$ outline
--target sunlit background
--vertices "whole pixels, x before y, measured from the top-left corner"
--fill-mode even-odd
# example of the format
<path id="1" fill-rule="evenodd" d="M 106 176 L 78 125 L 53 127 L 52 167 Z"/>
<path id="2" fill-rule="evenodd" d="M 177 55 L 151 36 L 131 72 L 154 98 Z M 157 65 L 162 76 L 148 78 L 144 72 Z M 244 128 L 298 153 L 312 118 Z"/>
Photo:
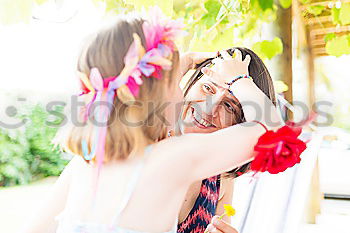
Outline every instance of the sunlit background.
<path id="1" fill-rule="evenodd" d="M 52 145 L 51 141 L 58 127 L 47 127 L 46 120 L 58 125 L 60 121 L 47 113 L 46 104 L 50 101 L 69 103 L 71 95 L 78 93 L 78 84 L 75 69 L 77 56 L 84 39 L 102 24 L 113 21 L 119 14 L 125 14 L 135 9 L 140 10 L 147 6 L 157 5 L 169 16 L 176 18 L 181 17 L 187 24 L 188 35 L 177 44 L 181 51 L 214 51 L 235 46 L 243 46 L 251 48 L 263 58 L 274 79 L 277 92 L 291 103 L 301 101 L 310 108 L 321 101 L 328 102 L 318 110 L 328 114 L 319 116 L 312 129 L 314 137 L 304 163 L 280 176 L 271 177 L 265 173 L 258 182 L 249 175 L 236 180 L 233 205 L 237 207 L 237 216 L 232 220 L 240 232 L 301 232 L 350 232 L 350 176 L 348 168 L 350 161 L 350 23 L 350 1 L 338 1 L 306 0 L 165 0 L 161 1 L 149 0 L 0 0 L 0 171 L 0 193 L 1 219 L 0 232 L 15 232 L 16 228 L 35 207 L 35 203 L 47 192 L 70 158 Z M 294 114 L 295 120 L 304 116 L 296 108 Z M 58 112 L 64 111 L 63 105 L 50 109 Z M 19 124 L 23 119 L 27 119 L 26 124 Z M 261 203 L 272 206 L 270 210 Z"/>

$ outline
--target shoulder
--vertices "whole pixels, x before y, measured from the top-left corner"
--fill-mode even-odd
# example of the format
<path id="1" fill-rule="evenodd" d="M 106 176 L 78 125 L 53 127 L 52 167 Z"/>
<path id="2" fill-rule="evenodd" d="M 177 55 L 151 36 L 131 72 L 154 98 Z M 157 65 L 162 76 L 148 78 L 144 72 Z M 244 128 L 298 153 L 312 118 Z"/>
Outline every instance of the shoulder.
<path id="1" fill-rule="evenodd" d="M 190 141 L 192 141 L 192 136 L 183 135 L 183 136 L 169 138 L 161 141 L 153 145 L 146 162 L 148 168 L 150 172 L 151 169 L 153 173 L 158 173 L 159 177 L 167 177 L 169 182 L 172 178 L 175 183 L 181 182 L 188 183 L 188 185 L 195 181 L 190 179 L 189 175 L 193 166 L 195 162 L 194 156 L 194 148 L 196 148 L 196 145 L 191 145 Z M 158 177 L 154 174 L 152 174 L 156 177 Z"/>

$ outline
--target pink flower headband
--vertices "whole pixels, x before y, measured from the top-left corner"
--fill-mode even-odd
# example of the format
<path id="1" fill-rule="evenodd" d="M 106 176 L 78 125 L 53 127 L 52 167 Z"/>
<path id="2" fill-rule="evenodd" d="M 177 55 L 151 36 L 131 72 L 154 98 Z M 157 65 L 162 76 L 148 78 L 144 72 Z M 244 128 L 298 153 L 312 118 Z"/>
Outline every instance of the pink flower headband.
<path id="1" fill-rule="evenodd" d="M 122 102 L 134 101 L 138 95 L 140 86 L 143 83 L 142 76 L 162 79 L 161 70 L 170 70 L 172 63 L 168 58 L 175 49 L 175 45 L 174 40 L 179 36 L 184 34 L 184 25 L 181 20 L 173 20 L 166 18 L 158 7 L 153 7 L 147 14 L 151 17 L 142 24 L 143 31 L 146 41 L 147 49 L 142 46 L 140 37 L 135 32 L 133 35 L 134 40 L 129 49 L 124 59 L 125 66 L 119 75 L 105 78 L 103 78 L 97 68 L 92 68 L 90 72 L 89 78 L 83 73 L 79 73 L 79 77 L 83 85 L 83 91 L 81 95 L 87 94 L 92 95 L 91 101 L 85 106 L 84 119 L 87 120 L 90 112 L 90 108 L 94 102 L 102 101 L 106 101 L 108 106 L 112 106 L 116 94 Z M 109 116 L 111 108 L 103 106 L 98 106 L 100 107 L 96 117 L 100 122 L 104 122 L 105 125 L 101 127 L 97 130 L 95 140 L 93 144 L 91 152 L 89 152 L 86 140 L 82 140 L 82 147 L 84 159 L 88 161 L 93 160 L 96 154 L 98 166 L 102 165 L 103 160 L 106 134 L 106 126 Z"/>

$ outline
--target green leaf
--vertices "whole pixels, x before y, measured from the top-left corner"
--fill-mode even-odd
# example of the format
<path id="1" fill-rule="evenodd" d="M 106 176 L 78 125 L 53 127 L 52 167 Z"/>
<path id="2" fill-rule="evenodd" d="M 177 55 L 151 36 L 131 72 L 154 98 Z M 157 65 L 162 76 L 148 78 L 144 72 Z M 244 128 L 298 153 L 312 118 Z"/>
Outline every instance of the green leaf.
<path id="1" fill-rule="evenodd" d="M 276 92 L 280 94 L 281 93 L 288 91 L 289 88 L 288 85 L 286 85 L 283 81 L 279 80 L 278 80 L 274 82 L 274 85 Z"/>
<path id="2" fill-rule="evenodd" d="M 335 7 L 334 6 L 331 10 L 332 18 L 334 24 L 340 24 L 341 22 L 339 17 L 340 13 L 340 9 L 339 9 Z"/>
<path id="3" fill-rule="evenodd" d="M 260 6 L 263 11 L 264 11 L 268 9 L 272 9 L 273 7 L 273 0 L 258 0 Z"/>
<path id="4" fill-rule="evenodd" d="M 218 1 L 214 0 L 209 0 L 205 2 L 204 6 L 207 11 L 207 13 L 202 17 L 200 21 L 205 27 L 207 29 L 211 27 L 216 23 L 217 19 L 217 17 L 221 8 L 221 4 Z"/>
<path id="5" fill-rule="evenodd" d="M 334 56 L 339 57 L 346 54 L 350 54 L 350 48 L 349 37 L 346 35 L 338 37 L 328 41 L 326 44 L 326 52 L 330 55 Z"/>
<path id="6" fill-rule="evenodd" d="M 277 55 L 282 53 L 283 51 L 283 44 L 281 39 L 277 37 L 276 37 L 271 41 L 266 40 L 259 42 L 255 43 L 252 47 L 253 51 L 257 53 L 261 58 L 266 59 L 270 59 Z"/>
<path id="7" fill-rule="evenodd" d="M 336 35 L 334 33 L 330 33 L 326 35 L 324 39 L 324 40 L 327 44 L 327 42 L 334 39 L 335 37 L 336 39 Z"/>
<path id="8" fill-rule="evenodd" d="M 343 3 L 340 9 L 339 15 L 339 19 L 342 25 L 345 25 L 350 24 L 350 3 L 345 3 L 344 5 Z"/>
<path id="9" fill-rule="evenodd" d="M 292 3 L 292 0 L 279 0 L 280 3 L 282 7 L 286 9 L 290 7 Z"/>
<path id="10" fill-rule="evenodd" d="M 204 5 L 206 10 L 208 11 L 208 14 L 216 17 L 218 14 L 220 10 L 221 6 L 221 5 L 218 1 L 214 0 L 209 0 L 207 1 L 206 1 Z"/>
<path id="11" fill-rule="evenodd" d="M 316 16 L 320 15 L 325 8 L 325 6 L 320 5 L 316 5 L 314 6 L 309 6 L 307 7 L 307 11 L 311 14 L 312 14 Z"/>
<path id="12" fill-rule="evenodd" d="M 116 0 L 107 0 L 105 1 L 106 7 L 106 11 L 108 12 L 112 11 L 116 11 L 120 6 L 120 3 Z"/>
<path id="13" fill-rule="evenodd" d="M 201 19 L 201 23 L 204 24 L 206 28 L 210 28 L 212 26 L 216 23 L 216 18 L 209 14 L 205 14 Z"/>
<path id="14" fill-rule="evenodd" d="M 268 9 L 272 9 L 273 5 L 273 0 L 259 0 L 259 4 L 262 10 L 264 11 Z"/>
<path id="15" fill-rule="evenodd" d="M 217 15 L 216 20 L 219 20 L 226 12 L 227 11 L 225 7 L 223 6 L 222 5 Z"/>

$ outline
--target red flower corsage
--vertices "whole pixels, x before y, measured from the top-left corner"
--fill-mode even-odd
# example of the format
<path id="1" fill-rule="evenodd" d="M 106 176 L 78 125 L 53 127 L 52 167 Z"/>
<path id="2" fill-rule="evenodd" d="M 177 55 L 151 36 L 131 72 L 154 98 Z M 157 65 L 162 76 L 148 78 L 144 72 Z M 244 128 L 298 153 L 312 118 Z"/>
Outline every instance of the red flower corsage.
<path id="1" fill-rule="evenodd" d="M 288 168 L 293 166 L 301 161 L 300 155 L 306 148 L 306 143 L 298 138 L 302 131 L 302 127 L 295 127 L 286 125 L 280 128 L 276 131 L 272 131 L 267 129 L 262 123 L 258 122 L 260 124 L 266 129 L 266 133 L 261 136 L 258 141 L 254 148 L 256 154 L 254 159 L 251 164 L 252 171 L 257 172 L 263 172 L 267 171 L 272 174 L 276 174 L 284 171 Z"/>

